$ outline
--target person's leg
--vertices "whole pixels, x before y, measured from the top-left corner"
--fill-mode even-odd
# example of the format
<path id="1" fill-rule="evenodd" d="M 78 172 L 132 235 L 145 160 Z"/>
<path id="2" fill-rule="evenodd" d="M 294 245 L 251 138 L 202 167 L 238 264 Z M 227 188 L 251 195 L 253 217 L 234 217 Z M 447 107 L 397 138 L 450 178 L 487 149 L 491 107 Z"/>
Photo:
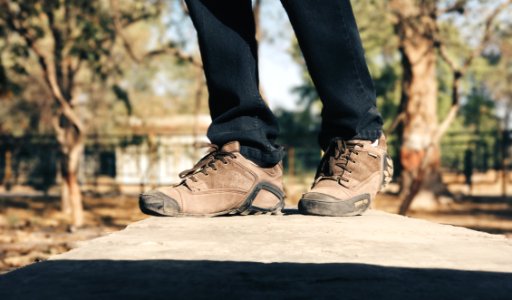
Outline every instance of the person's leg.
<path id="1" fill-rule="evenodd" d="M 375 140 L 381 136 L 382 119 L 376 107 L 376 99 L 374 87 L 366 63 L 363 50 L 356 23 L 349 0 L 282 0 L 283 5 L 287 12 L 295 32 L 311 76 L 323 104 L 322 117 L 322 125 L 319 140 L 321 148 L 325 151 L 333 138 Z"/>
<path id="2" fill-rule="evenodd" d="M 198 33 L 199 43 L 210 97 L 209 104 L 213 122 L 208 131 L 208 137 L 214 145 L 196 165 L 180 174 L 181 183 L 140 194 L 139 202 L 140 208 L 144 213 L 168 216 L 211 216 L 233 214 L 278 214 L 284 206 L 284 196 L 282 178 L 282 150 L 273 144 L 278 132 L 276 119 L 261 98 L 258 87 L 257 53 L 255 35 L 255 27 L 250 0 L 186 0 L 194 24 Z"/>
<path id="3" fill-rule="evenodd" d="M 325 153 L 319 165 L 311 191 L 303 195 L 299 203 L 299 209 L 302 213 L 309 214 L 335 216 L 352 216 L 362 214 L 368 207 L 383 183 L 389 181 L 392 170 L 387 154 L 386 142 L 382 132 L 382 119 L 376 107 L 376 98 L 373 84 L 364 57 L 364 53 L 355 20 L 349 0 L 281 0 L 289 16 L 314 84 L 323 103 L 321 131 L 319 137 L 320 144 Z"/>
<path id="4" fill-rule="evenodd" d="M 251 1 L 247 0 L 228 1 L 224 0 L 186 0 L 192 20 L 197 31 L 199 44 L 209 93 L 209 104 L 212 121 L 207 134 L 212 143 L 220 146 L 234 140 L 239 141 L 241 145 L 241 153 L 246 157 L 262 166 L 273 166 L 282 159 L 283 151 L 274 143 L 278 133 L 277 120 L 261 97 L 259 91 L 257 51 L 257 43 L 255 37 L 255 26 Z"/>

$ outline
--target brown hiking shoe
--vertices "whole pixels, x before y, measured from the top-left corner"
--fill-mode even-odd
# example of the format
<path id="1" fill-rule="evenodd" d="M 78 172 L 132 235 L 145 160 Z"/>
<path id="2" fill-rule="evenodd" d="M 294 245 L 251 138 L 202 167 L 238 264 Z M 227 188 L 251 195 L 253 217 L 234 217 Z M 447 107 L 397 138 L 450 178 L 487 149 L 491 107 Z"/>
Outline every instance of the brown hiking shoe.
<path id="1" fill-rule="evenodd" d="M 236 141 L 225 144 L 220 150 L 216 145 L 212 145 L 207 155 L 202 158 L 193 168 L 182 172 L 179 177 L 183 179 L 179 184 L 147 192 L 140 195 L 139 204 L 142 212 L 153 215 L 174 216 L 215 216 L 231 214 L 279 214 L 284 206 L 284 197 L 282 181 L 282 163 L 270 168 L 262 168 L 239 154 L 240 143 Z"/>
<path id="2" fill-rule="evenodd" d="M 380 139 L 375 143 L 363 140 L 332 140 L 321 161 L 310 192 L 304 194 L 299 203 L 299 209 L 301 213 L 328 216 L 353 216 L 362 214 L 370 205 L 376 194 L 382 186 L 391 180 L 393 169 L 391 158 L 387 154 L 386 140 L 383 134 Z"/>

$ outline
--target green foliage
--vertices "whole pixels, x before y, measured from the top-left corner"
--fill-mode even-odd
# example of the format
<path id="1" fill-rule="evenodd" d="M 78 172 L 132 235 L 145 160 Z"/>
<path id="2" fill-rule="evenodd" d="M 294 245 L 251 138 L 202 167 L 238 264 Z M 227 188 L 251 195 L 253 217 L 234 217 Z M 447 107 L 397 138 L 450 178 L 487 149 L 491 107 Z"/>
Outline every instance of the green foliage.
<path id="1" fill-rule="evenodd" d="M 315 140 L 319 129 L 320 124 L 319 119 L 306 111 L 294 112 L 282 110 L 275 111 L 278 120 L 280 131 L 279 143 L 283 145 L 306 148 L 316 148 L 316 144 L 312 143 L 311 141 Z"/>
<path id="2" fill-rule="evenodd" d="M 400 71 L 397 64 L 385 64 L 379 72 L 374 72 L 373 78 L 376 90 L 377 101 L 377 105 L 384 121 L 384 128 L 388 128 L 392 124 L 398 113 L 400 101 Z"/>
<path id="3" fill-rule="evenodd" d="M 464 126 L 467 126 L 469 130 L 482 131 L 486 131 L 495 130 L 497 127 L 497 121 L 495 108 L 496 108 L 494 101 L 485 89 L 482 87 L 474 86 L 471 92 L 468 96 L 466 102 L 461 109 L 461 114 Z"/>
<path id="4" fill-rule="evenodd" d="M 118 115 L 131 116 L 136 108 L 145 108 L 141 105 L 134 105 L 131 101 L 148 101 L 147 93 L 152 93 L 151 81 L 164 66 L 153 67 L 150 60 L 142 59 L 135 64 L 125 48 L 129 47 L 136 55 L 147 51 L 148 44 L 154 43 L 151 39 L 159 38 L 152 34 L 167 6 L 173 6 L 178 0 L 167 2 L 156 0 L 105 1 L 101 0 L 47 0 L 43 1 L 29 0 L 15 0 L 13 1 L 0 1 L 0 100 L 4 108 L 0 114 L 3 121 L 0 132 L 8 133 L 12 130 L 28 132 L 50 127 L 51 116 L 58 108 L 48 84 L 48 74 L 54 74 L 59 89 L 68 102 L 80 102 L 88 111 L 81 108 L 77 110 L 85 121 L 92 120 L 90 127 L 100 129 L 111 128 L 113 122 L 126 122 L 119 119 Z M 33 127 L 22 125 L 13 127 L 5 124 L 32 124 L 32 122 L 20 122 L 19 118 L 32 119 L 31 115 L 37 115 L 39 120 L 45 124 Z M 133 97 L 132 93 L 136 92 L 131 87 L 145 81 L 144 96 Z M 174 61 L 163 65 L 171 69 L 180 62 Z M 134 74 L 144 73 L 144 78 L 135 79 Z M 31 106 L 17 107 L 23 103 L 38 103 Z M 126 40 L 120 36 L 121 30 L 126 36 Z M 117 19 L 120 30 L 115 27 Z M 115 10 L 112 3 L 118 3 Z M 123 106 L 117 108 L 116 102 Z"/>

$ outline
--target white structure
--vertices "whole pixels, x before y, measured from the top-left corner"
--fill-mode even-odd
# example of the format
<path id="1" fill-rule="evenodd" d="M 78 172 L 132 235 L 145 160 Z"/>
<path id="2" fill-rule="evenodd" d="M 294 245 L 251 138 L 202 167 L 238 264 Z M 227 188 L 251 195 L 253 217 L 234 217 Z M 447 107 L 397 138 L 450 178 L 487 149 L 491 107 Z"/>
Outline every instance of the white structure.
<path id="1" fill-rule="evenodd" d="M 197 160 L 205 153 L 205 149 L 197 148 L 198 144 L 208 143 L 206 136 L 206 131 L 211 121 L 210 117 L 206 115 L 196 116 L 183 115 L 165 119 L 157 119 L 145 124 L 139 123 L 131 126 L 136 133 L 148 135 L 148 139 L 142 143 L 137 145 L 117 146 L 115 150 L 116 164 L 116 183 L 120 185 L 132 185 L 136 184 L 153 185 L 161 185 L 179 182 L 179 172 L 192 167 Z"/>

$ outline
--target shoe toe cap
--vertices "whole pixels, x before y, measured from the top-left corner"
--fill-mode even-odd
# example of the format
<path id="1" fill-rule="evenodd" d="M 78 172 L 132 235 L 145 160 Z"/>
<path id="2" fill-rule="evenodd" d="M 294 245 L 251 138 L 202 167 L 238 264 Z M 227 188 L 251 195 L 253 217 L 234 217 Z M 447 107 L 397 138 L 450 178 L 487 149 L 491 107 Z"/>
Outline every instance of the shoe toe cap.
<path id="1" fill-rule="evenodd" d="M 164 193 L 160 191 L 156 190 L 151 190 L 153 191 L 146 192 L 140 195 L 139 204 L 141 211 L 147 214 L 154 215 L 175 216 L 180 213 L 178 202 Z"/>

